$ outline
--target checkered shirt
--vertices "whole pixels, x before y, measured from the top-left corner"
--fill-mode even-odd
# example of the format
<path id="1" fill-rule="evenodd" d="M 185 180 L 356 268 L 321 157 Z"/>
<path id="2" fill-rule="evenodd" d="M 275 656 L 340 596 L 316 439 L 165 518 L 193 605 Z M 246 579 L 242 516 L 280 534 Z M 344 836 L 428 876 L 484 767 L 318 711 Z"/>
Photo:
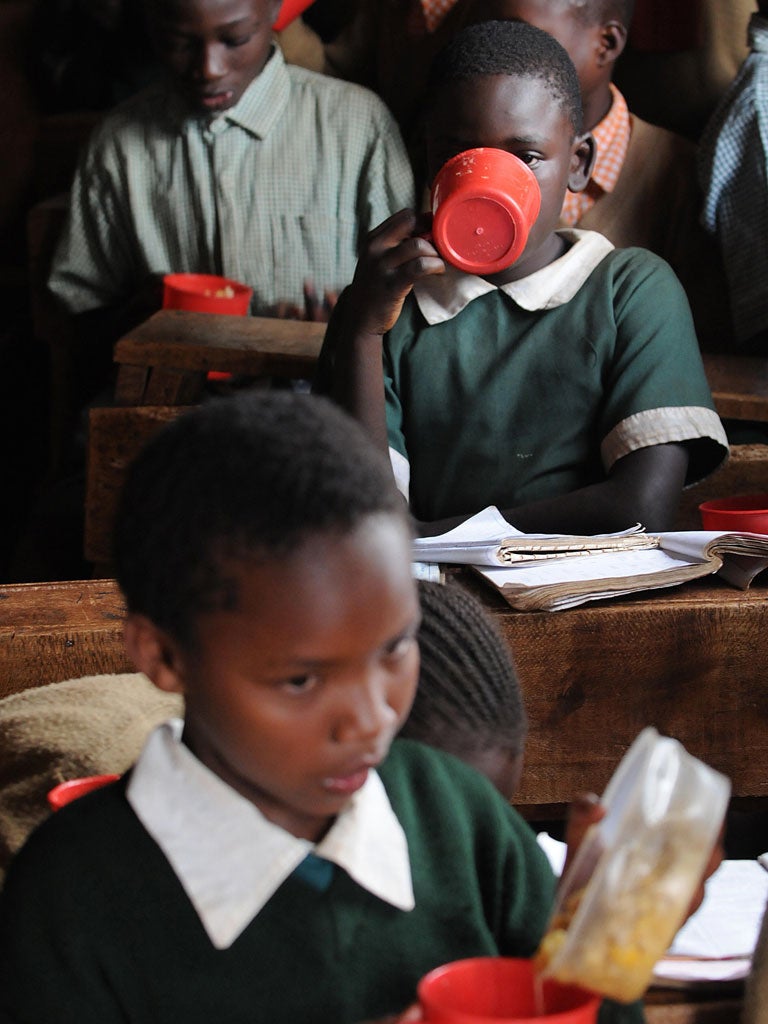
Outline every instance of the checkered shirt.
<path id="1" fill-rule="evenodd" d="M 753 13 L 749 26 L 750 53 L 713 115 L 702 136 L 699 151 L 699 178 L 705 198 L 702 219 L 705 228 L 718 237 L 727 275 L 734 335 L 737 342 L 745 342 L 768 329 L 768 19 Z"/>
<path id="2" fill-rule="evenodd" d="M 561 222 L 569 226 L 576 226 L 584 215 L 590 210 L 603 194 L 611 192 L 617 183 L 626 155 L 630 137 L 630 117 L 625 99 L 616 87 L 609 83 L 613 99 L 609 112 L 592 130 L 597 149 L 595 167 L 585 190 L 579 193 L 566 192 L 561 214 Z"/>

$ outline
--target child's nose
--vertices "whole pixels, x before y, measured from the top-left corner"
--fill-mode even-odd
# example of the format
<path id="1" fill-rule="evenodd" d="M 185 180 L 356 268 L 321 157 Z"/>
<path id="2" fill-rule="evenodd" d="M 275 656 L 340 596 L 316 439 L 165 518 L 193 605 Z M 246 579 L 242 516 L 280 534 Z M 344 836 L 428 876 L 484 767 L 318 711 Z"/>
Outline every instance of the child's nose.
<path id="1" fill-rule="evenodd" d="M 220 78 L 225 74 L 227 69 L 226 65 L 225 48 L 221 43 L 215 42 L 206 44 L 201 48 L 199 56 L 199 73 L 201 78 L 206 81 L 214 81 Z"/>
<path id="2" fill-rule="evenodd" d="M 366 678 L 357 685 L 350 687 L 350 691 L 342 701 L 338 710 L 334 735 L 334 739 L 339 743 L 363 742 L 375 739 L 381 735 L 389 732 L 396 725 L 397 714 L 390 704 L 388 698 L 388 688 L 382 672 L 374 669 L 367 674 Z"/>

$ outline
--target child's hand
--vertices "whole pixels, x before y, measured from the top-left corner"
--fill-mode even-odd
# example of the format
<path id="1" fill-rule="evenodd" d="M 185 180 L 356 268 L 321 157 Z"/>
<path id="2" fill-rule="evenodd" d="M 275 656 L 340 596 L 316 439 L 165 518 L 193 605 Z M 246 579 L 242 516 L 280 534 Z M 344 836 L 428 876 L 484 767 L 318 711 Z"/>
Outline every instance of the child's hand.
<path id="1" fill-rule="evenodd" d="M 576 795 L 569 808 L 566 835 L 567 852 L 563 875 L 571 864 L 580 846 L 589 827 L 598 822 L 605 816 L 606 810 L 594 793 L 583 792 Z M 705 882 L 717 869 L 724 858 L 724 849 L 723 842 L 725 825 L 723 826 L 711 852 L 700 881 L 687 911 L 685 920 L 691 917 L 701 905 L 705 895 Z"/>
<path id="2" fill-rule="evenodd" d="M 579 792 L 574 798 L 569 807 L 565 838 L 567 847 L 566 858 L 562 874 L 564 875 L 572 863 L 589 827 L 605 818 L 606 810 L 595 793 L 585 792 Z"/>
<path id="3" fill-rule="evenodd" d="M 409 210 L 402 210 L 369 233 L 366 250 L 359 260 L 353 281 L 345 297 L 345 313 L 359 334 L 383 335 L 393 327 L 399 316 L 405 299 L 416 281 L 426 276 L 444 273 L 445 264 L 430 241 L 419 234 L 429 230 L 429 219 L 418 216 Z"/>
<path id="4" fill-rule="evenodd" d="M 705 894 L 705 884 L 707 880 L 717 869 L 723 861 L 725 852 L 723 845 L 725 826 L 724 824 L 713 847 L 696 891 L 692 899 L 687 912 L 685 920 L 688 920 L 698 909 L 703 901 Z"/>
<path id="5" fill-rule="evenodd" d="M 312 281 L 306 280 L 303 287 L 304 295 L 304 306 L 302 307 L 296 304 L 283 301 L 270 308 L 269 315 L 279 319 L 287 319 L 327 323 L 338 298 L 338 292 L 326 290 L 321 300 Z"/>

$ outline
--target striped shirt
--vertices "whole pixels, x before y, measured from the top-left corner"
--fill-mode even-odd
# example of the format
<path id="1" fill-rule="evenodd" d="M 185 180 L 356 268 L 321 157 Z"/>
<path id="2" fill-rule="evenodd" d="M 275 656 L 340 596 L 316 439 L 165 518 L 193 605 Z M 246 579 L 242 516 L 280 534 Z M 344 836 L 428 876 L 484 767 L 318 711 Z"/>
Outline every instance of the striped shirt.
<path id="1" fill-rule="evenodd" d="M 718 238 L 727 277 L 735 341 L 745 343 L 768 329 L 768 18 L 754 13 L 749 24 L 750 54 L 714 113 L 701 138 L 699 150 L 699 178 L 705 198 L 702 220 L 704 227 Z"/>
<path id="2" fill-rule="evenodd" d="M 155 85 L 114 110 L 95 134 L 78 168 L 72 191 L 69 221 L 55 258 L 49 286 L 73 313 L 121 302 L 135 293 L 149 274 L 184 271 L 218 273 L 250 285 L 255 290 L 251 313 L 268 315 L 282 301 L 303 307 L 303 282 L 311 279 L 318 291 L 341 289 L 351 280 L 360 247 L 368 231 L 398 209 L 414 206 L 412 174 L 396 124 L 382 102 L 368 90 L 285 64 L 278 48 L 235 106 L 215 117 L 192 116 L 166 85 Z"/>
<path id="3" fill-rule="evenodd" d="M 613 99 L 609 112 L 592 130 L 597 149 L 595 165 L 586 189 L 578 193 L 567 191 L 561 212 L 561 223 L 572 227 L 577 225 L 581 219 L 595 204 L 603 194 L 611 192 L 615 187 L 625 160 L 630 138 L 630 117 L 625 99 L 618 89 L 610 82 L 610 88 Z"/>

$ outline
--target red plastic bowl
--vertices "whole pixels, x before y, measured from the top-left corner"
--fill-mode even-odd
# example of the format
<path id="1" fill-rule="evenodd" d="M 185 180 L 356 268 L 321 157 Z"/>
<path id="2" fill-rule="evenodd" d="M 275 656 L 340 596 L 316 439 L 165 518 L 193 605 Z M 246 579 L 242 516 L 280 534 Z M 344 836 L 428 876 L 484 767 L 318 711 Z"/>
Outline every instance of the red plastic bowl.
<path id="1" fill-rule="evenodd" d="M 314 0 L 284 0 L 281 6 L 278 16 L 272 27 L 274 31 L 281 31 L 296 18 L 314 2 Z"/>
<path id="2" fill-rule="evenodd" d="M 531 960 L 500 957 L 477 957 L 453 962 L 437 968 L 421 979 L 417 991 L 425 1018 L 431 1024 L 562 1024 L 595 1024 L 600 998 L 574 986 L 548 981 L 542 983 L 544 1016 L 538 1013 L 534 970 Z"/>
<path id="3" fill-rule="evenodd" d="M 431 190 L 432 234 L 435 246 L 446 261 L 466 272 L 480 275 L 496 273 L 510 267 L 523 252 L 531 229 L 538 215 L 541 199 L 538 183 L 531 169 L 514 155 L 505 151 L 487 147 L 463 151 L 447 161 L 435 177 Z"/>
<path id="4" fill-rule="evenodd" d="M 251 288 L 231 279 L 215 275 L 185 273 L 165 274 L 164 285 L 163 307 L 167 309 L 177 309 L 189 311 L 236 315 L 247 315 L 253 292 Z"/>
<path id="5" fill-rule="evenodd" d="M 120 779 L 120 774 L 105 774 L 76 779 L 64 782 L 51 789 L 46 796 L 52 810 L 57 810 L 74 800 L 87 793 Z"/>
<path id="6" fill-rule="evenodd" d="M 768 534 L 768 494 L 752 494 L 712 500 L 700 504 L 699 509 L 704 530 L 748 532 L 764 534 Z"/>

